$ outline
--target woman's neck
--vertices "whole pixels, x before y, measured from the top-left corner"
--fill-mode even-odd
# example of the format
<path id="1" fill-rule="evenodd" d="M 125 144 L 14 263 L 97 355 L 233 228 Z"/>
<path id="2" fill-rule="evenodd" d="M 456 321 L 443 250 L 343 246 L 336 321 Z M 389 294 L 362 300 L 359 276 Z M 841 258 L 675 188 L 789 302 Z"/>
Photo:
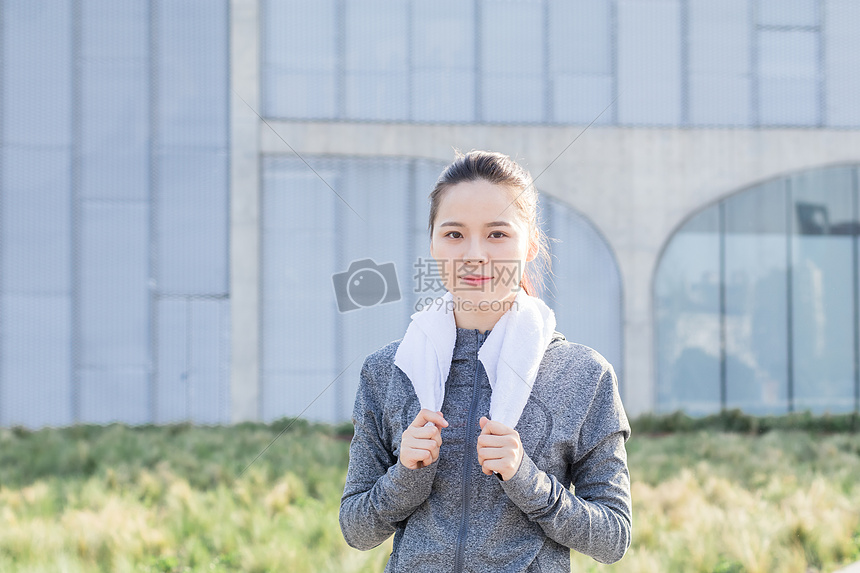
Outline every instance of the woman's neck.
<path id="1" fill-rule="evenodd" d="M 458 328 L 471 329 L 478 329 L 481 333 L 485 333 L 493 328 L 501 317 L 516 304 L 516 299 L 517 293 L 512 293 L 503 300 L 495 301 L 488 305 L 480 305 L 487 309 L 483 311 L 478 305 L 473 302 L 469 304 L 462 302 L 459 304 L 455 304 L 453 308 L 455 323 Z M 455 294 L 454 299 L 459 299 Z"/>
<path id="2" fill-rule="evenodd" d="M 462 310 L 458 311 L 455 310 L 454 314 L 455 318 L 455 323 L 458 328 L 470 329 L 478 329 L 481 333 L 485 333 L 493 328 L 505 311 L 497 312 L 487 311 L 483 312 L 477 311 L 466 311 Z"/>

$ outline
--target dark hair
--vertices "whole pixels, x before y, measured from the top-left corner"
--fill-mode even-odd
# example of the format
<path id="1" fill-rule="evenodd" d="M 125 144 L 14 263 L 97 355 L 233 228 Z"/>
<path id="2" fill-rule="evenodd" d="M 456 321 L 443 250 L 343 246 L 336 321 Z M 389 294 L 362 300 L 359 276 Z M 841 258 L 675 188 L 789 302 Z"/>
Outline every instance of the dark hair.
<path id="1" fill-rule="evenodd" d="M 482 179 L 494 184 L 505 186 L 517 192 L 513 204 L 519 214 L 527 224 L 529 245 L 536 230 L 538 236 L 537 243 L 538 251 L 534 259 L 526 264 L 520 284 L 527 294 L 538 297 L 538 289 L 544 289 L 544 272 L 550 272 L 551 263 L 548 251 L 548 240 L 540 225 L 537 206 L 538 195 L 530 174 L 507 155 L 495 152 L 473 150 L 465 154 L 456 151 L 456 159 L 443 170 L 430 195 L 429 231 L 432 239 L 434 224 L 443 195 L 448 188 L 459 183 Z"/>

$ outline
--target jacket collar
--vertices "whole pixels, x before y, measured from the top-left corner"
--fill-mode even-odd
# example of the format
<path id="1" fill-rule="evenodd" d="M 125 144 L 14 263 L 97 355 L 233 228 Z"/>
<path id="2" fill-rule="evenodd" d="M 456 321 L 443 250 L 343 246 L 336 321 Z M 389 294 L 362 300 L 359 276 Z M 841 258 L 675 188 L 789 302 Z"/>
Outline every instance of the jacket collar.
<path id="1" fill-rule="evenodd" d="M 489 331 L 479 336 L 479 329 L 468 329 L 456 327 L 457 334 L 453 352 L 452 360 L 462 360 L 477 359 L 477 354 L 482 342 L 489 336 Z M 556 330 L 553 334 L 550 344 L 550 346 L 560 340 L 566 340 L 563 334 Z"/>

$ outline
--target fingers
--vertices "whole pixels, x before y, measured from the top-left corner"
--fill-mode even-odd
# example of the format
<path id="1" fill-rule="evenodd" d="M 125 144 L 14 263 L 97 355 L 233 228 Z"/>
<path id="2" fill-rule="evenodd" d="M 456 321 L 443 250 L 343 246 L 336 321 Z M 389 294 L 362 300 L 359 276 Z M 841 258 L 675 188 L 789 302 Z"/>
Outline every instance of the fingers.
<path id="1" fill-rule="evenodd" d="M 432 463 L 438 459 L 440 446 L 435 440 L 412 440 L 405 436 L 401 447 L 400 459 L 403 465 L 410 469 L 416 469 Z"/>
<path id="2" fill-rule="evenodd" d="M 415 469 L 423 467 L 430 464 L 435 461 L 432 454 L 429 450 L 408 448 L 403 448 L 401 455 L 401 461 L 408 469 Z"/>
<path id="3" fill-rule="evenodd" d="M 407 430 L 411 436 L 421 439 L 429 439 L 435 436 L 441 436 L 441 431 L 435 424 L 430 426 L 424 426 L 419 428 L 411 427 L 407 428 Z"/>
<path id="4" fill-rule="evenodd" d="M 447 427 L 448 423 L 443 416 L 441 412 L 435 412 L 428 409 L 421 409 L 410 426 L 413 427 L 424 427 L 429 422 L 433 422 L 436 426 Z"/>
<path id="5" fill-rule="evenodd" d="M 499 474 L 504 481 L 510 480 L 508 479 L 516 473 L 512 461 L 505 459 L 495 459 L 491 460 L 488 460 L 482 464 L 482 472 L 486 475 L 493 475 L 494 473 Z"/>
<path id="6" fill-rule="evenodd" d="M 433 439 L 407 439 L 403 440 L 405 447 L 416 449 L 422 449 L 430 451 L 438 450 L 441 445 L 441 437 L 439 440 Z"/>
<path id="7" fill-rule="evenodd" d="M 478 460 L 482 470 L 485 475 L 491 475 L 495 472 L 501 475 L 503 480 L 507 480 L 516 473 L 522 459 L 522 455 L 515 451 L 499 448 L 479 448 L 478 456 Z"/>
<path id="8" fill-rule="evenodd" d="M 440 412 L 435 412 L 428 409 L 421 409 L 411 425 L 404 430 L 402 435 L 400 460 L 407 468 L 416 469 L 437 461 L 442 441 L 440 429 L 449 425 Z"/>
<path id="9" fill-rule="evenodd" d="M 480 418 L 479 423 L 482 430 L 482 434 L 502 435 L 517 434 L 517 432 L 511 428 L 497 421 L 491 420 L 484 416 Z"/>
<path id="10" fill-rule="evenodd" d="M 501 459 L 514 456 L 517 448 L 513 445 L 497 446 L 484 446 L 479 444 L 477 448 L 478 458 L 479 464 L 483 463 L 486 460 L 497 459 Z"/>
<path id="11" fill-rule="evenodd" d="M 519 445 L 515 435 L 511 434 L 504 435 L 480 434 L 477 440 L 477 446 L 479 447 L 495 448 L 510 448 L 515 449 Z"/>
<path id="12" fill-rule="evenodd" d="M 496 471 L 505 481 L 515 474 L 520 464 L 523 454 L 522 446 L 518 432 L 499 422 L 482 417 L 479 421 L 482 431 L 477 440 L 477 447 L 478 461 L 484 474 L 491 475 Z"/>

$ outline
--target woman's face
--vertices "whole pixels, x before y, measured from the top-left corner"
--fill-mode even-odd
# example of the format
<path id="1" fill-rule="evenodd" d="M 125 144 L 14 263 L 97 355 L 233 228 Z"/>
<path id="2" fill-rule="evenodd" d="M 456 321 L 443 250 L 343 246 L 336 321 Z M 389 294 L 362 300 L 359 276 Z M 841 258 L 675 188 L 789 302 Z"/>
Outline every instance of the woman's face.
<path id="1" fill-rule="evenodd" d="M 513 300 L 517 293 L 526 262 L 532 260 L 536 254 L 536 244 L 533 240 L 530 245 L 527 226 L 512 203 L 519 191 L 481 179 L 459 183 L 450 187 L 443 193 L 434 223 L 430 249 L 431 256 L 436 260 L 441 279 L 456 300 L 476 303 Z"/>

